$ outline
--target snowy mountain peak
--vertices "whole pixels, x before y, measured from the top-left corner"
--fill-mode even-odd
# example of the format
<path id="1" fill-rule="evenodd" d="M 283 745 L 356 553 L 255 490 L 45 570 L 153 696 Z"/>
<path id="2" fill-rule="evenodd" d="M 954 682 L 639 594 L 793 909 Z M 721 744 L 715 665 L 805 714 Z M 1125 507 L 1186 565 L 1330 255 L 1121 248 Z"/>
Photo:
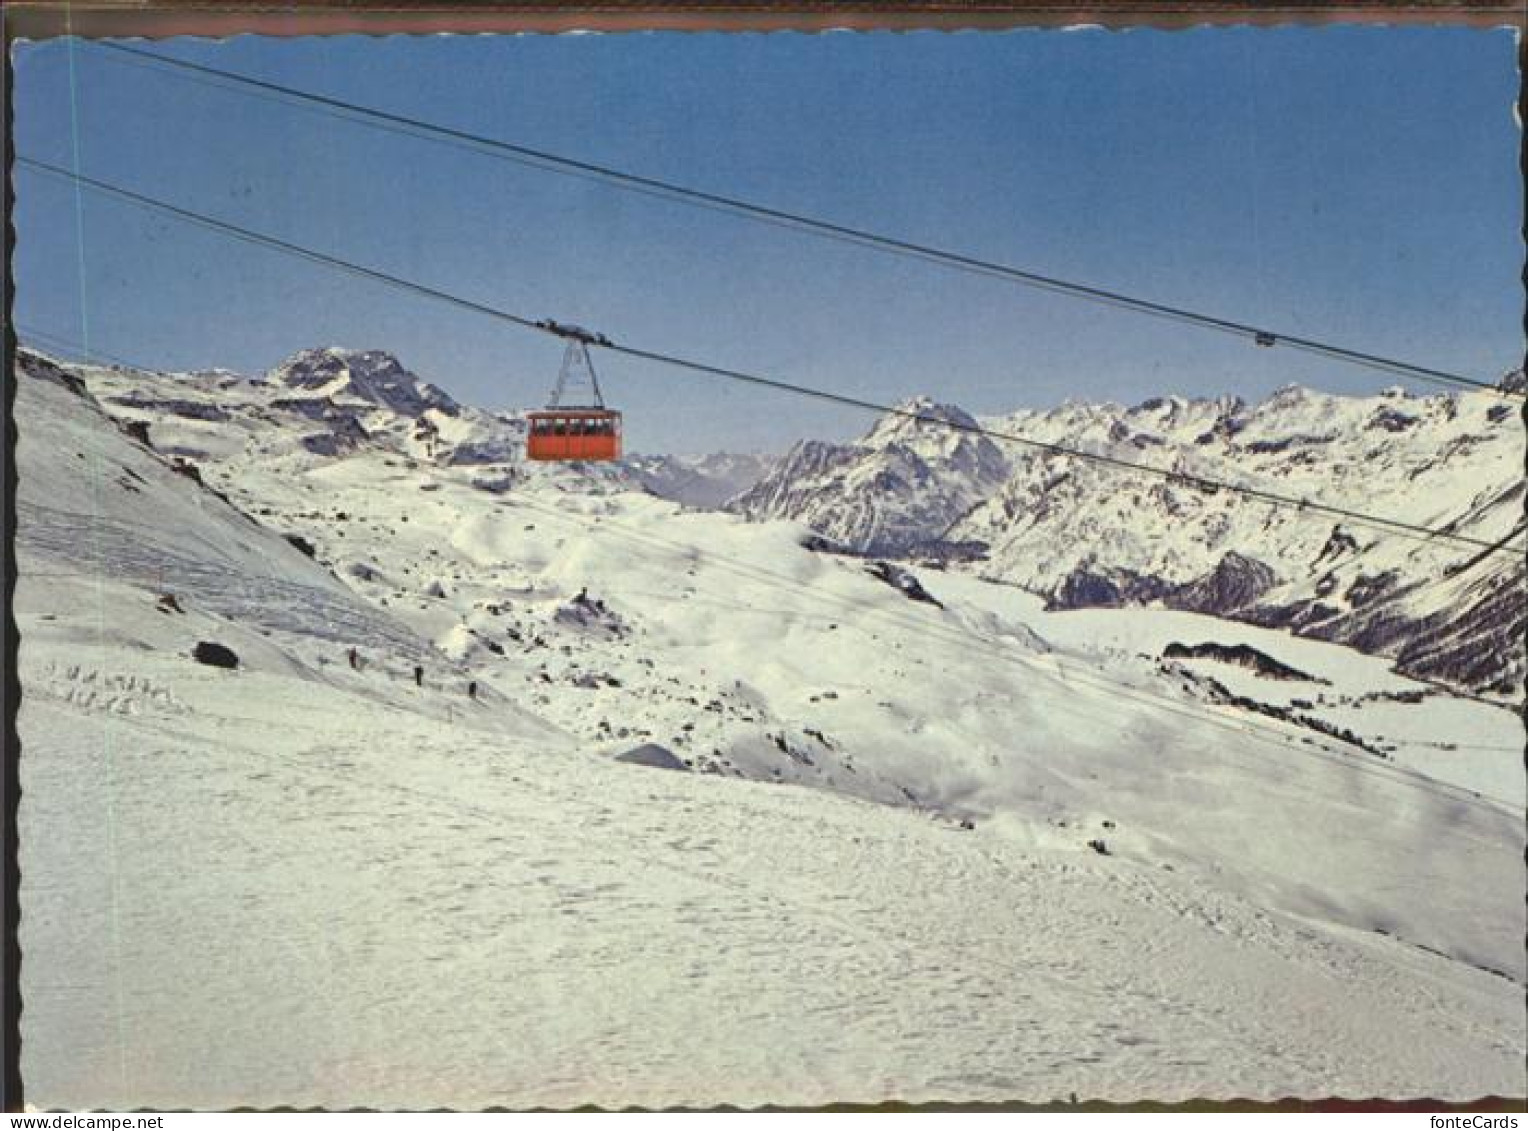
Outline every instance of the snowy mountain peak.
<path id="1" fill-rule="evenodd" d="M 1240 397 L 1227 395 L 1209 399 L 1175 396 L 1152 397 L 1119 415 L 1153 420 L 1158 427 L 1171 427 L 1197 420 L 1210 420 L 1234 417 L 1246 409 L 1246 402 Z M 1091 406 L 1107 410 L 1109 406 Z M 1299 387 L 1289 386 L 1293 391 Z"/>
<path id="2" fill-rule="evenodd" d="M 1266 400 L 1265 406 L 1271 408 L 1284 408 L 1304 404 L 1316 395 L 1312 390 L 1297 384 L 1289 384 L 1278 389 Z"/>
<path id="3" fill-rule="evenodd" d="M 962 409 L 921 396 L 901 402 L 854 445 L 837 445 L 814 441 L 801 441 L 765 476 L 728 506 L 751 518 L 786 517 L 809 523 L 816 531 L 858 552 L 877 555 L 905 553 L 938 540 L 943 532 L 1002 484 L 1011 469 L 1001 449 L 979 431 L 980 423 Z M 936 420 L 956 424 L 955 429 L 927 423 Z"/>
<path id="4" fill-rule="evenodd" d="M 454 416 L 459 406 L 442 390 L 425 382 L 403 366 L 394 355 L 379 350 L 357 351 L 334 346 L 301 350 L 267 373 L 267 381 L 309 395 L 330 398 L 354 399 L 416 418 L 431 408 Z"/>
<path id="5" fill-rule="evenodd" d="M 975 418 L 957 406 L 937 402 L 924 394 L 900 401 L 892 411 L 881 417 L 860 442 L 866 446 L 878 447 L 895 442 L 905 442 L 913 438 L 923 438 L 930 435 L 943 436 L 952 434 L 944 428 L 932 429 L 927 421 L 940 421 L 974 433 L 980 428 Z"/>
<path id="6" fill-rule="evenodd" d="M 880 419 L 857 447 L 878 454 L 888 466 L 879 470 L 897 472 L 896 478 L 922 483 L 929 478 L 954 478 L 985 487 L 996 487 L 1009 473 L 1008 463 L 1000 448 L 982 433 L 982 424 L 959 406 L 936 402 L 925 395 L 903 400 Z"/>

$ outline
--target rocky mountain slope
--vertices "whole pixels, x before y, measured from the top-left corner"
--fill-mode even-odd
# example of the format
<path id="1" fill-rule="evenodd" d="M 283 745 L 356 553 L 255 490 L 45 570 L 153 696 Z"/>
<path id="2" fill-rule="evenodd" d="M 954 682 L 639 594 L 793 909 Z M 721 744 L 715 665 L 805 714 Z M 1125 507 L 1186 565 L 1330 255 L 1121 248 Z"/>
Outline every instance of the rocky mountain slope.
<path id="1" fill-rule="evenodd" d="M 526 420 L 521 412 L 494 412 L 460 404 L 436 386 L 424 381 L 389 353 L 328 347 L 301 351 L 253 380 L 227 371 L 175 375 L 169 383 L 138 371 L 101 369 L 96 382 L 109 409 L 154 429 L 157 448 L 193 459 L 227 455 L 236 436 L 258 445 L 280 437 L 319 457 L 339 456 L 369 441 L 391 446 L 399 455 L 431 463 L 478 468 L 483 481 L 507 485 L 520 475 L 568 475 L 566 467 L 528 468 L 524 459 Z M 571 474 L 639 486 L 661 497 L 710 510 L 748 488 L 774 464 L 770 456 L 720 453 L 697 456 L 634 455 L 612 466 L 580 468 Z M 273 423 L 284 426 L 274 433 L 267 426 Z"/>
<path id="2" fill-rule="evenodd" d="M 905 554 L 942 536 L 951 525 L 1002 485 L 1009 471 L 1009 461 L 992 441 L 979 435 L 921 422 L 909 415 L 887 415 L 857 444 L 839 445 L 810 440 L 797 443 L 768 474 L 728 504 L 730 510 L 752 519 L 788 518 L 803 522 L 851 552 L 884 556 Z M 918 398 L 897 406 L 903 413 L 974 428 L 977 422 L 960 408 Z"/>
<path id="3" fill-rule="evenodd" d="M 1485 553 L 1443 542 L 1421 542 L 1365 525 L 1252 503 L 1227 490 L 1216 493 L 1008 443 L 1001 452 L 981 437 L 947 433 L 922 440 L 916 474 L 909 475 L 906 447 L 876 442 L 886 430 L 920 429 L 915 422 L 890 417 L 856 445 L 799 444 L 774 471 L 731 505 L 752 519 L 791 517 L 856 551 L 963 560 L 983 575 L 1041 593 L 1057 609 L 1157 603 L 1285 628 L 1394 658 L 1403 671 L 1483 693 L 1517 697 L 1523 686 L 1524 572 L 1521 554 Z M 1075 403 L 985 421 L 991 429 L 1048 443 L 1442 529 L 1494 544 L 1523 528 L 1524 433 L 1517 399 L 1487 391 L 1416 396 L 1394 389 L 1373 397 L 1339 397 L 1291 386 L 1254 406 L 1232 399 L 1157 398 L 1136 406 Z"/>

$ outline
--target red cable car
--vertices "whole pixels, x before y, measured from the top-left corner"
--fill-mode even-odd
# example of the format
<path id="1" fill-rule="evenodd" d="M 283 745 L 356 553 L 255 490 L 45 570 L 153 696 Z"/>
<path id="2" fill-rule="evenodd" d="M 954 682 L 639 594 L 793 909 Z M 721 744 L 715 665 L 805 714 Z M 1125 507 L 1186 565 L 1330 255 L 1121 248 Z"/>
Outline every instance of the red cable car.
<path id="1" fill-rule="evenodd" d="M 528 413 L 527 458 L 534 461 L 608 461 L 620 459 L 622 451 L 621 413 L 605 407 L 588 350 L 589 344 L 610 345 L 609 339 L 581 328 L 546 320 L 537 325 L 568 340 L 558 379 L 547 409 Z M 564 405 L 569 385 L 587 381 L 592 403 Z"/>

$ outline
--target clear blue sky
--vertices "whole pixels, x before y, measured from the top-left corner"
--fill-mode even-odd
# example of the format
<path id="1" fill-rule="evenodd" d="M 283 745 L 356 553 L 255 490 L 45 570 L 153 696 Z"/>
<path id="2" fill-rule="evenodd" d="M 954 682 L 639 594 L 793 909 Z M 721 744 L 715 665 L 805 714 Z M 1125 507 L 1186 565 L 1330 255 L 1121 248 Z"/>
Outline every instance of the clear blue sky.
<path id="1" fill-rule="evenodd" d="M 1494 380 L 1523 354 L 1515 41 L 1511 32 L 1437 28 L 1238 29 L 1192 31 L 332 38 L 168 41 L 155 49 L 513 141 L 1107 287 Z M 1376 374 L 882 255 L 358 126 L 134 65 L 90 45 L 56 41 L 15 47 L 16 149 L 204 212 L 529 315 L 581 322 L 630 343 L 886 401 L 924 391 L 982 413 L 1085 397 L 1136 401 L 1161 392 L 1257 397 L 1289 381 L 1354 392 L 1394 383 Z M 296 349 L 322 343 L 386 349 L 461 399 L 496 407 L 539 403 L 556 373 L 558 343 L 170 221 L 18 171 L 15 311 L 18 324 L 154 366 L 262 371 Z M 638 450 L 779 449 L 800 435 L 850 436 L 868 423 L 862 415 L 608 357 L 601 374 Z"/>

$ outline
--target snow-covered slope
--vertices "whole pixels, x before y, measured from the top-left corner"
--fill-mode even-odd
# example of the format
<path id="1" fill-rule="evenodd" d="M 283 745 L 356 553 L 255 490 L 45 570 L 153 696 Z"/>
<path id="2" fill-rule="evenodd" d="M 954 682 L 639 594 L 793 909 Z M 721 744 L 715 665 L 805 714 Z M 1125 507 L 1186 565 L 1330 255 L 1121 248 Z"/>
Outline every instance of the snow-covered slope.
<path id="1" fill-rule="evenodd" d="M 979 560 L 981 574 L 1043 593 L 1058 608 L 1154 603 L 1283 627 L 1394 658 L 1402 671 L 1512 698 L 1522 695 L 1525 592 L 1521 554 L 1480 554 L 1465 545 L 1420 542 L 1363 525 L 1250 503 L 1245 499 L 1016 445 L 972 459 L 929 459 L 924 478 L 900 473 L 907 457 L 897 446 L 866 442 L 849 447 L 804 443 L 735 506 L 749 518 L 793 517 L 856 550 Z M 1134 407 L 1078 403 L 986 421 L 994 430 L 1189 475 L 1215 479 L 1496 542 L 1523 528 L 1524 432 L 1512 399 L 1487 391 L 1419 397 L 1395 389 L 1376 397 L 1338 397 L 1291 386 L 1254 407 L 1234 399 L 1157 398 Z M 984 440 L 945 431 L 943 443 L 975 453 Z M 889 416 L 871 436 L 912 423 Z M 895 536 L 876 536 L 884 514 Z"/>
<path id="2" fill-rule="evenodd" d="M 952 422 L 974 429 L 976 421 L 958 408 L 917 397 L 898 406 L 899 413 L 884 417 L 864 438 L 850 446 L 804 440 L 793 447 L 767 475 L 730 503 L 728 508 L 751 519 L 786 518 L 797 520 L 854 552 L 879 555 L 898 555 L 940 538 L 948 528 L 1001 485 L 1009 471 L 1006 459 L 990 439 L 923 420 Z"/>
<path id="3" fill-rule="evenodd" d="M 803 528 L 685 510 L 618 477 L 506 465 L 509 482 L 489 481 L 483 467 L 412 457 L 408 432 L 377 416 L 353 445 L 326 456 L 303 444 L 314 418 L 261 404 L 265 391 L 228 375 L 178 378 L 90 368 L 76 376 L 25 354 L 18 384 L 22 786 L 23 1067 L 34 1103 L 63 1106 L 740 1104 L 883 1100 L 1523 1094 L 1521 763 L 1445 747 L 1416 722 L 1441 712 L 1479 747 L 1506 744 L 1517 722 L 1497 707 L 1444 696 L 1335 646 L 1245 625 L 1219 643 L 1253 645 L 1306 679 L 1273 678 L 1215 657 L 1168 658 L 1166 643 L 1203 644 L 1227 626 L 1206 617 L 1159 626 L 1154 610 L 1099 610 L 1093 631 L 1011 586 L 813 551 Z M 620 764 L 617 754 L 658 743 L 697 774 Z M 237 670 L 199 665 L 189 654 L 204 639 L 235 650 Z M 192 411 L 125 407 L 178 390 Z M 87 385 L 108 399 L 119 429 L 80 391 Z M 194 446 L 199 480 L 173 465 Z"/>

